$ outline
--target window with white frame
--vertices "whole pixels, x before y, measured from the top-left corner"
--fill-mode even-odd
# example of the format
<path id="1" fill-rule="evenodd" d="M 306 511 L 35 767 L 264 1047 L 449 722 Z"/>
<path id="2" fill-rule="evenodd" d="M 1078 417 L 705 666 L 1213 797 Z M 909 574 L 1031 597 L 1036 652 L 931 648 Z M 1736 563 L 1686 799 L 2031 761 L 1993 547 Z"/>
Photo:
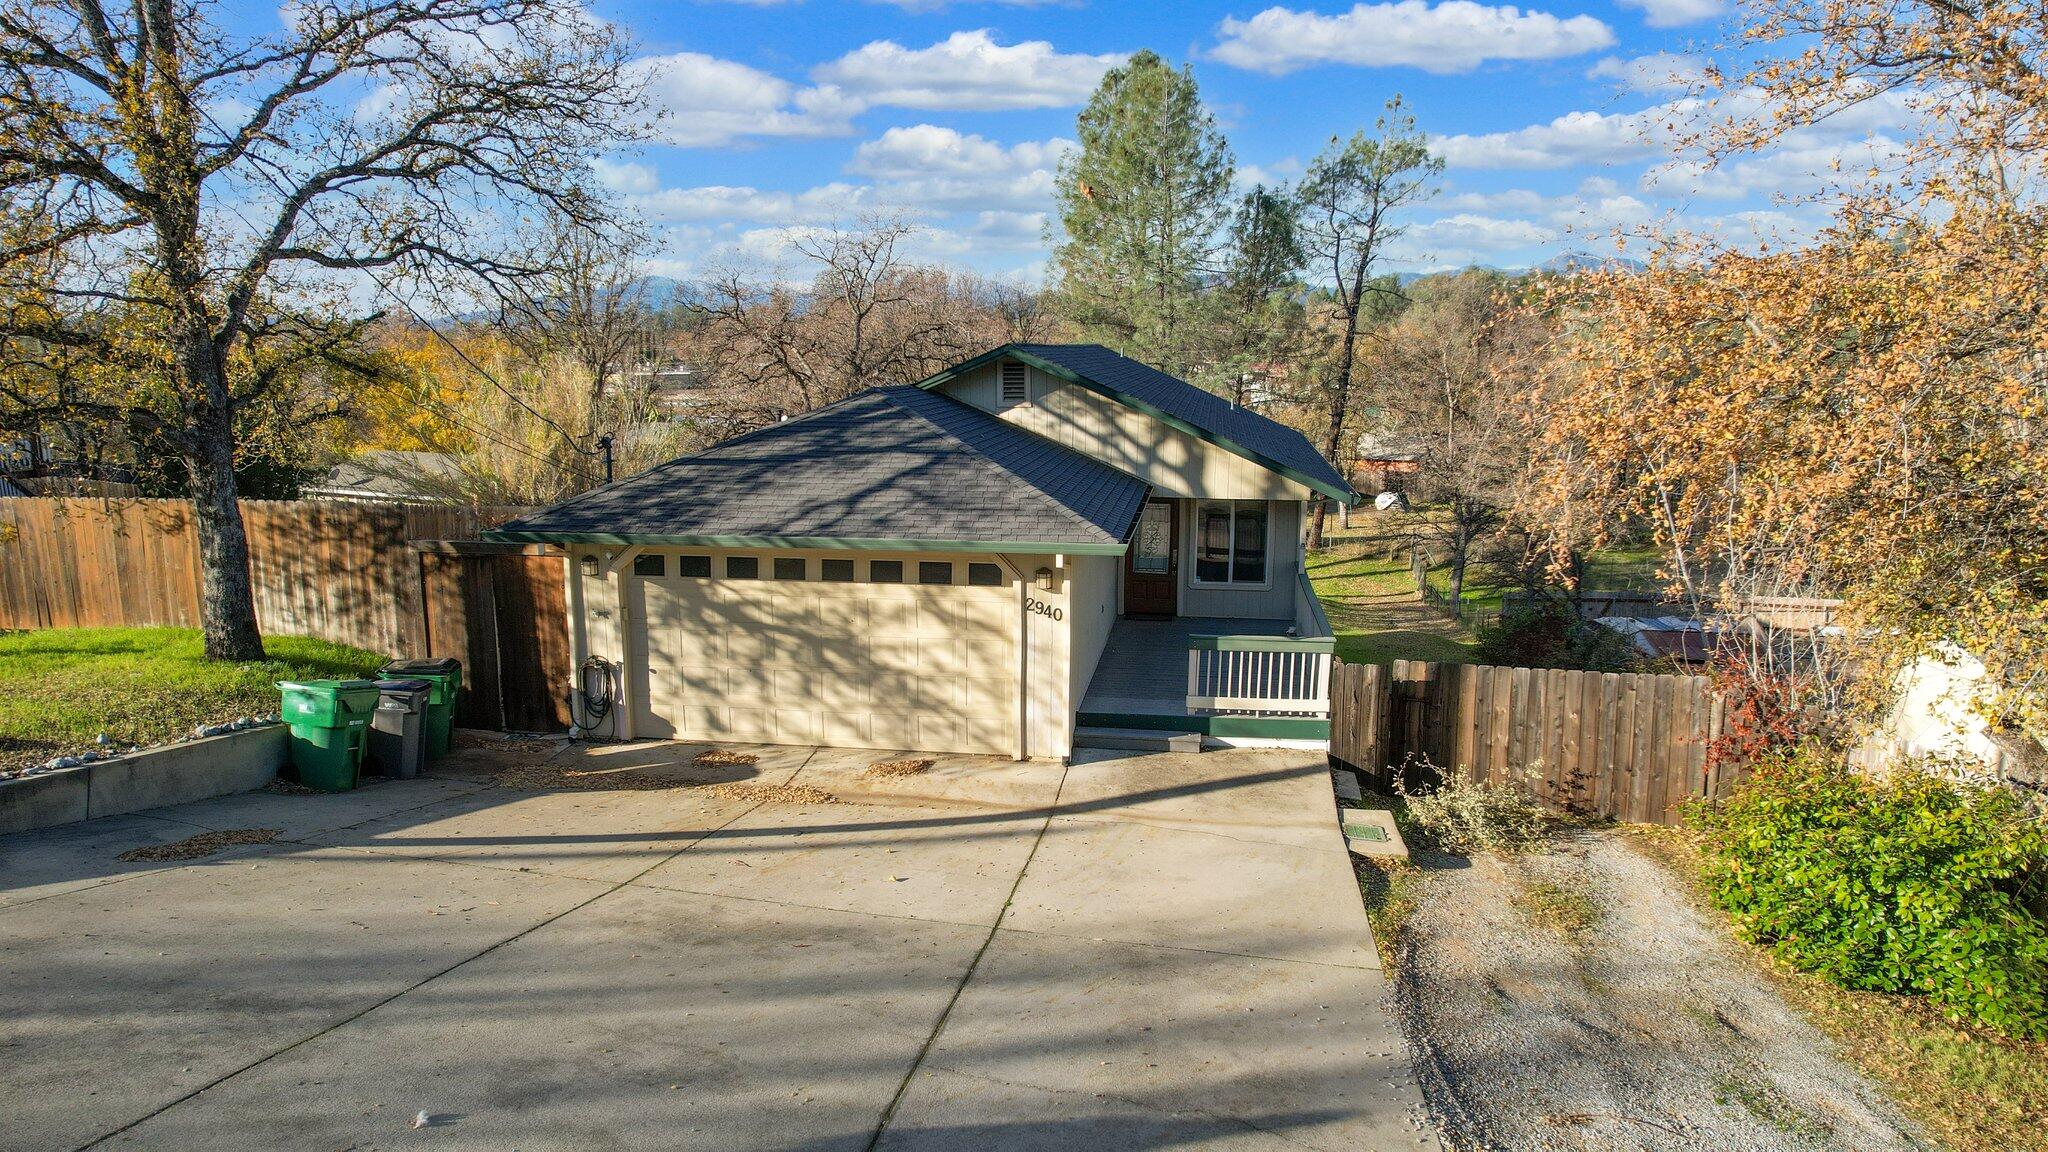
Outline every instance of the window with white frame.
<path id="1" fill-rule="evenodd" d="M 1268 581 L 1268 558 L 1270 539 L 1270 522 L 1267 502 L 1211 500 L 1197 502 L 1192 543 L 1194 551 L 1193 582 L 1198 585 L 1265 585 Z"/>

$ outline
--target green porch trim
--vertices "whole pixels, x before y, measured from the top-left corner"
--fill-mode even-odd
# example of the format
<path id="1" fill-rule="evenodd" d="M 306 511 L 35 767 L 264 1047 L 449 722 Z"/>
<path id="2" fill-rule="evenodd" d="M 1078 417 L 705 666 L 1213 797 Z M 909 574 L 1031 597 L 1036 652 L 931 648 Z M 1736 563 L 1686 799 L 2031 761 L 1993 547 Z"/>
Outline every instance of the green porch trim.
<path id="1" fill-rule="evenodd" d="M 621 546 L 672 546 L 759 550 L 789 549 L 969 553 L 1009 553 L 1087 555 L 1123 555 L 1128 545 L 1122 544 L 1006 540 L 979 541 L 863 538 L 645 534 L 631 533 L 585 533 L 499 529 L 482 531 L 482 539 L 494 541 Z"/>
<path id="2" fill-rule="evenodd" d="M 1300 717 L 1274 717 L 1235 715 L 1193 716 L 1187 715 L 1092 712 L 1076 713 L 1076 723 L 1081 726 L 1122 728 L 1180 732 L 1194 732 L 1221 738 L 1327 740 L 1331 737 L 1329 720 Z"/>
<path id="3" fill-rule="evenodd" d="M 1195 634 L 1188 637 L 1189 650 L 1221 651 L 1334 653 L 1334 637 L 1294 637 L 1255 635 L 1205 635 Z"/>
<path id="4" fill-rule="evenodd" d="M 1341 503 L 1350 504 L 1356 500 L 1358 494 L 1346 488 L 1337 488 L 1213 432 L 1171 415 L 1135 397 L 1081 375 L 1060 365 L 1023 351 L 1014 345 L 1005 345 L 918 382 L 917 387 L 928 390 L 1002 358 L 1016 359 L 1051 375 L 1104 396 L 1162 422 L 1175 429 L 1242 457 Z"/>

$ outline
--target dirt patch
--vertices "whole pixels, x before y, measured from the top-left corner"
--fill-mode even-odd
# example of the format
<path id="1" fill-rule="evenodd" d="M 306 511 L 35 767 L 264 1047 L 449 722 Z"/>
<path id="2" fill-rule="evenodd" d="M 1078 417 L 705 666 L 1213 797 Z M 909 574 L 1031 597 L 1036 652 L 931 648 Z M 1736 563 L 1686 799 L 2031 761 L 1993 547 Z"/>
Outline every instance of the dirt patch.
<path id="1" fill-rule="evenodd" d="M 1717 927 L 1701 915 L 1665 870 L 1613 832 L 1586 831 L 1562 837 L 1548 853 L 1458 861 L 1428 857 L 1408 892 L 1414 903 L 1396 943 L 1396 1011 L 1413 1048 L 1425 1097 L 1449 1147 L 1462 1149 L 1777 1151 L 1784 1149 L 1898 1150 L 1925 1148 L 1905 1119 L 1868 1079 L 1836 1058 L 1825 1036 L 1794 1012 Z"/>
<path id="2" fill-rule="evenodd" d="M 831 804 L 840 802 L 836 796 L 819 788 L 803 785 L 765 785 L 741 783 L 725 783 L 707 786 L 706 791 L 725 799 L 763 803 L 804 804 Z"/>
<path id="3" fill-rule="evenodd" d="M 117 859 L 124 862 L 157 862 L 196 859 L 236 846 L 272 843 L 281 833 L 280 829 L 239 829 L 209 832 L 170 843 L 143 846 L 120 854 Z"/>
<path id="4" fill-rule="evenodd" d="M 757 764 L 760 758 L 757 754 L 719 749 L 714 749 L 698 754 L 693 762 L 699 767 L 725 766 L 742 766 Z"/>
<path id="5" fill-rule="evenodd" d="M 867 778 L 893 778 L 914 776 L 924 774 L 934 765 L 935 761 L 927 758 L 910 758 L 872 763 L 861 775 Z"/>

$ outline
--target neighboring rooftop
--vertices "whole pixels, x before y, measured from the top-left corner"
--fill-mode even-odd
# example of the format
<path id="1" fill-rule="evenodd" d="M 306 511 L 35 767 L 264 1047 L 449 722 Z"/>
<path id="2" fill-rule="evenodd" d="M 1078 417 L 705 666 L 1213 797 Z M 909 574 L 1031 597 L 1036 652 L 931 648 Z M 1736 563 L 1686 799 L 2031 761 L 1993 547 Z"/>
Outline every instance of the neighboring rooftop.
<path id="1" fill-rule="evenodd" d="M 1096 344 L 1019 344 L 1002 346 L 921 383 L 927 389 L 988 362 L 1012 356 L 1180 425 L 1191 433 L 1292 478 L 1335 499 L 1347 501 L 1354 495 L 1352 488 L 1302 433 L 1249 409 Z"/>
<path id="2" fill-rule="evenodd" d="M 503 526 L 491 536 L 517 540 L 745 546 L 937 547 L 997 551 L 1031 543 L 1072 552 L 1118 553 L 1147 495 L 1146 483 L 941 395 L 901 386 L 872 390 L 591 491 Z"/>
<path id="3" fill-rule="evenodd" d="M 303 486 L 303 494 L 309 497 L 383 501 L 446 500 L 461 477 L 461 463 L 452 455 L 434 452 L 377 450 L 364 452 L 331 468 L 323 478 Z"/>

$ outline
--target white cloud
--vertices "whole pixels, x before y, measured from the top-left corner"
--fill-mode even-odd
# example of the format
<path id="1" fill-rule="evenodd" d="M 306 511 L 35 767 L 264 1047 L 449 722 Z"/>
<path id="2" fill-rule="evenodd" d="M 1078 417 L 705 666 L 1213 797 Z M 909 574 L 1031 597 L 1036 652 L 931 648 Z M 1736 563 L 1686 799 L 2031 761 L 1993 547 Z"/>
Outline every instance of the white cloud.
<path id="1" fill-rule="evenodd" d="M 737 222 L 782 225 L 823 224 L 853 213 L 871 201 L 871 190 L 865 186 L 833 182 L 796 193 L 743 186 L 712 185 L 664 189 L 630 198 L 631 205 L 647 219 L 660 224 Z"/>
<path id="2" fill-rule="evenodd" d="M 1273 190 L 1289 183 L 1301 174 L 1303 166 L 1299 158 L 1290 156 L 1269 165 L 1249 164 L 1240 164 L 1235 170 L 1233 181 L 1236 189 L 1241 192 L 1247 192 L 1257 185 Z"/>
<path id="3" fill-rule="evenodd" d="M 890 128 L 877 139 L 860 145 L 848 170 L 885 179 L 913 179 L 934 174 L 1004 176 L 1025 171 L 1054 168 L 1063 154 L 1076 146 L 1072 141 L 1057 139 L 1041 142 L 1025 142 L 1007 148 L 979 136 L 929 124 Z"/>
<path id="4" fill-rule="evenodd" d="M 1246 20 L 1227 18 L 1219 25 L 1219 42 L 1210 55 L 1235 66 L 1277 75 L 1318 64 L 1415 67 L 1434 73 L 1466 72 L 1489 60 L 1549 59 L 1607 48 L 1616 42 L 1612 29 L 1587 14 L 1563 18 L 1539 11 L 1524 11 L 1511 5 L 1491 6 L 1468 0 L 1397 0 L 1391 3 L 1357 4 L 1344 14 L 1330 15 L 1272 7 Z"/>
<path id="5" fill-rule="evenodd" d="M 1687 92 L 1696 87 L 1705 77 L 1707 62 L 1695 56 L 1663 52 L 1626 59 L 1610 56 L 1599 61 L 1586 72 L 1587 78 L 1613 80 L 1624 90 L 1649 95 Z"/>
<path id="6" fill-rule="evenodd" d="M 988 30 L 958 32 L 927 48 L 911 49 L 891 40 L 874 41 L 812 71 L 812 78 L 864 107 L 885 105 L 932 110 L 990 110 L 1065 107 L 1083 103 L 1106 71 L 1126 58 L 1121 54 L 1093 55 L 1060 53 L 1047 41 L 1029 41 L 1008 46 L 997 44 Z"/>
<path id="7" fill-rule="evenodd" d="M 635 162 L 613 160 L 599 156 L 591 164 L 601 186 L 609 190 L 625 194 L 643 194 L 656 191 L 660 185 L 657 176 L 652 168 Z"/>
<path id="8" fill-rule="evenodd" d="M 745 136 L 814 136 L 848 132 L 851 111 L 830 92 L 798 91 L 792 83 L 750 66 L 692 51 L 635 60 L 633 70 L 645 81 L 648 102 L 663 114 L 654 131 L 661 142 L 681 147 L 709 147 L 723 145 Z"/>
<path id="9" fill-rule="evenodd" d="M 978 136 L 928 124 L 888 129 L 880 138 L 860 145 L 847 171 L 880 180 L 880 194 L 888 201 L 906 206 L 982 210 L 1034 211 L 1043 209 L 1052 202 L 1056 169 L 1061 156 L 1077 145 L 1064 139 L 1021 143 L 1007 147 Z"/>
<path id="10" fill-rule="evenodd" d="M 1726 0 L 1619 0 L 1624 5 L 1643 10 L 1645 23 L 1653 27 L 1664 28 L 1675 27 L 1715 17 L 1728 10 Z"/>
<path id="11" fill-rule="evenodd" d="M 1659 108 L 1631 113 L 1571 112 L 1545 123 L 1505 132 L 1439 137 L 1432 142 L 1432 150 L 1452 167 L 1481 168 L 1553 169 L 1577 165 L 1607 163 L 1650 156 L 1665 148 L 1657 133 Z"/>

